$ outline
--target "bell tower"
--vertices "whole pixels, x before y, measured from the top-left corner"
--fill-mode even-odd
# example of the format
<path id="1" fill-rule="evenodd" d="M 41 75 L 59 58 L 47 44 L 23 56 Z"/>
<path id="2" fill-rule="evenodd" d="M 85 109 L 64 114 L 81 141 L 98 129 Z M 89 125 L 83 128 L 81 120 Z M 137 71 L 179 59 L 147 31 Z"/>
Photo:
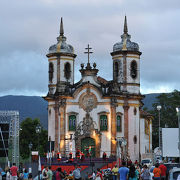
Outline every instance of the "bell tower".
<path id="1" fill-rule="evenodd" d="M 121 85 L 121 90 L 132 94 L 139 94 L 140 92 L 140 58 L 141 52 L 139 51 L 139 47 L 137 43 L 133 42 L 130 41 L 131 37 L 128 33 L 127 19 L 125 15 L 124 24 L 123 36 L 122 34 L 121 36 L 121 42 L 116 43 L 113 47 L 113 51 L 111 54 L 113 62 L 113 80 Z"/>
<path id="2" fill-rule="evenodd" d="M 74 64 L 76 55 L 74 53 L 74 48 L 70 45 L 66 43 L 66 38 L 64 35 L 63 20 L 61 17 L 60 28 L 60 33 L 58 37 L 57 38 L 57 43 L 51 46 L 47 55 L 49 63 L 49 95 L 53 95 L 56 93 L 58 93 L 63 94 L 65 91 L 66 85 L 71 84 L 71 85 L 74 84 Z"/>

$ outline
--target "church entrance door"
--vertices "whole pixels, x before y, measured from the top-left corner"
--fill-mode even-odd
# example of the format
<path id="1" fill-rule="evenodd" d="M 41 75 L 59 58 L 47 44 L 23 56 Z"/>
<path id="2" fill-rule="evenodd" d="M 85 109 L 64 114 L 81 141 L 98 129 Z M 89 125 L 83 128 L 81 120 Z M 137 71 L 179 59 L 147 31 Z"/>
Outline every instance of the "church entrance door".
<path id="1" fill-rule="evenodd" d="M 87 158 L 91 153 L 91 157 L 95 157 L 95 140 L 93 138 L 87 137 L 88 138 L 83 138 L 81 141 L 81 152 L 83 152 Z"/>

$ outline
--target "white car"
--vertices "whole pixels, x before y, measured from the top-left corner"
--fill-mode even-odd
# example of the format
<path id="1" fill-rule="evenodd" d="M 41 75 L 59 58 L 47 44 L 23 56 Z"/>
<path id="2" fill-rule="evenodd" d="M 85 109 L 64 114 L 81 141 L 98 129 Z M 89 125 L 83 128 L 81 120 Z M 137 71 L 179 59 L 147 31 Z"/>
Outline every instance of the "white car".
<path id="1" fill-rule="evenodd" d="M 169 178 L 167 179 L 172 180 L 177 180 L 178 175 L 180 175 L 180 168 L 175 167 L 169 171 Z"/>
<path id="2" fill-rule="evenodd" d="M 146 165 L 149 167 L 151 167 L 153 164 L 151 159 L 142 159 L 141 164 L 143 165 L 141 166 Z"/>

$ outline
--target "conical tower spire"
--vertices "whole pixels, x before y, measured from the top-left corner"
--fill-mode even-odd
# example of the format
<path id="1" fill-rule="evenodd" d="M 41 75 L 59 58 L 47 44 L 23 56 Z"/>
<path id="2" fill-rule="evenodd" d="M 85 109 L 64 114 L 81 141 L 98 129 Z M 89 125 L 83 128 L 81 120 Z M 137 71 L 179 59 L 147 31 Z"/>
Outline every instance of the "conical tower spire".
<path id="1" fill-rule="evenodd" d="M 125 14 L 124 25 L 124 34 L 127 34 L 128 33 L 127 20 L 126 16 Z"/>
<path id="2" fill-rule="evenodd" d="M 63 23 L 63 18 L 61 17 L 60 30 L 60 36 L 64 36 L 64 32 Z"/>

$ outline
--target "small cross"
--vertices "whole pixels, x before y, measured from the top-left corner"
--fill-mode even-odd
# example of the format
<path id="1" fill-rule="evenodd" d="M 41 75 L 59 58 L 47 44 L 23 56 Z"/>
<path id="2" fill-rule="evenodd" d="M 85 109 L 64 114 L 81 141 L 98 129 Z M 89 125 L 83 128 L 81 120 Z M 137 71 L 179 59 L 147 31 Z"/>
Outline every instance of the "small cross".
<path id="1" fill-rule="evenodd" d="M 89 43 L 87 48 L 84 49 L 88 49 L 86 50 L 88 51 L 83 53 L 88 54 L 88 65 L 89 63 L 89 54 L 94 53 L 89 51 L 91 50 L 89 49 L 93 49 L 89 47 Z"/>

